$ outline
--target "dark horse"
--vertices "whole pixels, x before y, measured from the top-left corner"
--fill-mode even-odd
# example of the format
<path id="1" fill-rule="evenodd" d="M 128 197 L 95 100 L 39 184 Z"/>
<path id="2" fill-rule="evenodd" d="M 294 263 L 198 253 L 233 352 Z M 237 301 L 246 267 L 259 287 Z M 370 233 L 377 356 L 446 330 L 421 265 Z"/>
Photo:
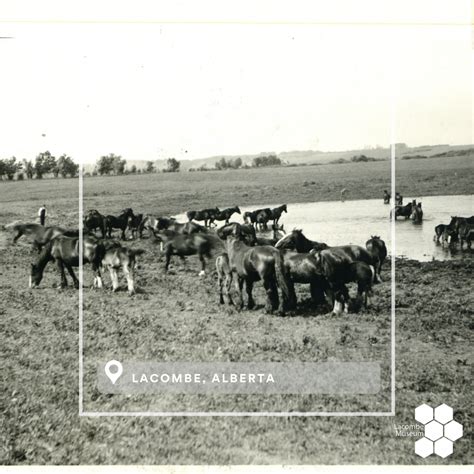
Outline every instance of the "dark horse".
<path id="1" fill-rule="evenodd" d="M 293 231 L 282 238 L 274 246 L 279 249 L 286 249 L 295 250 L 300 253 L 307 253 L 313 250 L 319 251 L 328 248 L 327 244 L 314 241 L 306 238 L 303 233 L 301 229 L 294 229 Z"/>
<path id="2" fill-rule="evenodd" d="M 213 250 L 225 251 L 222 241 L 216 235 L 200 233 L 188 234 L 182 234 L 166 229 L 157 232 L 157 239 L 163 241 L 166 262 L 165 263 L 165 271 L 168 271 L 171 258 L 174 255 L 179 256 L 184 263 L 185 257 L 197 254 L 201 263 L 201 270 L 199 274 L 201 276 L 205 274 L 206 265 L 205 258 L 211 259 Z"/>
<path id="3" fill-rule="evenodd" d="M 260 230 L 267 230 L 268 228 L 268 221 L 272 220 L 273 218 L 272 210 L 269 208 L 265 208 L 256 211 L 255 222 L 256 227 L 259 226 Z"/>
<path id="4" fill-rule="evenodd" d="M 318 265 L 318 271 L 324 275 L 327 281 L 334 304 L 333 312 L 336 314 L 342 313 L 341 302 L 344 302 L 344 311 L 348 313 L 349 294 L 345 283 L 356 282 L 358 286 L 358 298 L 363 300 L 366 308 L 368 304 L 368 298 L 372 293 L 372 287 L 375 277 L 375 270 L 373 266 L 366 262 L 354 259 L 347 251 L 346 247 L 351 246 L 344 246 L 340 247 L 333 247 L 314 254 Z"/>
<path id="5" fill-rule="evenodd" d="M 291 298 L 282 254 L 276 248 L 269 246 L 260 246 L 250 247 L 245 244 L 240 238 L 238 230 L 233 234 L 228 236 L 226 240 L 226 245 L 230 271 L 231 271 L 237 295 L 237 308 L 243 309 L 242 289 L 245 281 L 248 298 L 247 309 L 252 309 L 255 305 L 252 295 L 253 286 L 256 281 L 262 280 L 266 293 L 266 303 L 265 310 L 270 313 L 276 310 L 281 314 L 291 305 Z M 278 293 L 278 287 L 280 288 L 282 295 L 280 300 Z"/>
<path id="6" fill-rule="evenodd" d="M 75 237 L 58 236 L 46 244 L 40 254 L 36 263 L 32 264 L 30 278 L 30 288 L 38 286 L 42 279 L 45 268 L 48 262 L 54 260 L 56 263 L 61 275 L 61 288 L 67 287 L 67 281 L 64 269 L 67 269 L 73 281 L 75 288 L 79 288 L 79 282 L 72 267 L 79 267 L 79 239 Z M 103 244 L 95 238 L 89 237 L 83 238 L 83 261 L 91 264 L 95 273 L 94 282 L 94 286 L 102 288 L 102 281 L 100 271 L 100 265 L 105 254 L 105 248 Z"/>
<path id="7" fill-rule="evenodd" d="M 384 190 L 383 197 L 383 203 L 386 204 L 390 204 L 391 195 L 390 194 L 387 190 Z"/>
<path id="8" fill-rule="evenodd" d="M 249 224 L 256 225 L 256 219 L 258 211 L 245 211 L 243 215 L 243 219 L 246 224 Z"/>
<path id="9" fill-rule="evenodd" d="M 106 221 L 105 217 L 99 211 L 95 210 L 89 210 L 84 217 L 83 222 L 84 229 L 95 232 L 98 228 L 101 232 L 102 238 L 106 238 Z"/>
<path id="10" fill-rule="evenodd" d="M 175 218 L 169 217 L 160 217 L 156 219 L 155 229 L 159 231 L 166 229 L 171 230 L 177 233 L 183 234 L 204 233 L 208 232 L 207 228 L 194 222 L 190 221 L 185 223 L 181 223 L 177 222 Z"/>
<path id="11" fill-rule="evenodd" d="M 410 217 L 412 220 L 414 224 L 418 224 L 422 223 L 423 217 L 422 203 L 420 202 L 417 204 L 412 206 L 412 211 Z"/>
<path id="12" fill-rule="evenodd" d="M 404 206 L 400 205 L 396 205 L 394 209 L 391 210 L 390 217 L 394 216 L 395 220 L 399 217 L 405 217 L 405 219 L 409 219 L 411 215 L 413 210 L 414 205 L 416 205 L 416 201 L 412 201 L 414 202 L 409 203 Z"/>
<path id="13" fill-rule="evenodd" d="M 376 274 L 378 282 L 381 282 L 381 269 L 384 262 L 387 256 L 387 249 L 385 243 L 379 236 L 373 235 L 366 243 L 366 248 L 373 258 L 373 264 L 376 270 Z"/>
<path id="14" fill-rule="evenodd" d="M 220 210 L 216 207 L 217 208 L 210 208 L 198 211 L 188 211 L 186 214 L 189 221 L 195 220 L 200 221 L 204 221 L 205 227 L 210 227 L 215 219 L 215 216 L 219 214 Z"/>
<path id="15" fill-rule="evenodd" d="M 133 219 L 134 215 L 132 208 L 127 208 L 122 210 L 119 216 L 107 215 L 105 219 L 106 228 L 108 237 L 111 238 L 112 236 L 112 229 L 121 229 L 121 239 L 126 240 L 125 232 L 127 228 L 129 219 L 131 216 Z"/>
<path id="16" fill-rule="evenodd" d="M 281 216 L 283 212 L 287 213 L 287 205 L 285 204 L 278 207 L 271 209 L 272 217 L 274 225 L 277 225 Z"/>
<path id="17" fill-rule="evenodd" d="M 143 229 L 142 225 L 141 225 L 144 218 L 144 214 L 139 214 L 131 216 L 128 217 L 127 228 L 131 231 L 133 240 L 137 237 L 137 233 L 139 238 L 142 238 L 142 233 Z"/>
<path id="18" fill-rule="evenodd" d="M 241 209 L 237 206 L 233 206 L 235 207 L 225 209 L 219 212 L 214 218 L 214 220 L 221 221 L 225 221 L 225 224 L 228 224 L 231 217 L 234 213 L 242 214 L 241 213 Z"/>
<path id="19" fill-rule="evenodd" d="M 31 237 L 33 241 L 33 250 L 41 251 L 43 246 L 56 237 L 63 235 L 71 237 L 76 237 L 80 234 L 78 230 L 70 230 L 55 226 L 45 227 L 39 224 L 33 223 L 12 223 L 4 226 L 4 229 L 11 229 L 15 234 L 13 240 L 14 245 L 20 237 L 25 236 Z"/>

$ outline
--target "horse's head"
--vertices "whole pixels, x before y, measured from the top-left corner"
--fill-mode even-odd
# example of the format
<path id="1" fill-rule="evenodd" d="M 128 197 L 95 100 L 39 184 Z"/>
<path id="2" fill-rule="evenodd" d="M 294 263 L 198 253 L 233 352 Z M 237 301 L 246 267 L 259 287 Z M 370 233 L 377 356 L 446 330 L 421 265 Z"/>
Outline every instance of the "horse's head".
<path id="1" fill-rule="evenodd" d="M 126 208 L 121 211 L 121 214 L 126 216 L 129 217 L 133 217 L 134 215 L 133 210 L 130 208 Z"/>
<path id="2" fill-rule="evenodd" d="M 282 207 L 282 211 L 287 213 L 287 204 L 284 204 Z"/>
<path id="3" fill-rule="evenodd" d="M 31 264 L 31 268 L 29 280 L 29 288 L 35 288 L 39 285 L 41 281 L 43 276 L 43 272 L 41 268 L 37 265 L 35 264 Z"/>
<path id="4" fill-rule="evenodd" d="M 295 231 L 292 232 L 282 237 L 275 245 L 276 248 L 281 249 L 294 249 L 295 247 Z"/>
<path id="5" fill-rule="evenodd" d="M 237 206 L 234 207 L 235 212 L 241 214 L 241 211 L 239 207 Z"/>

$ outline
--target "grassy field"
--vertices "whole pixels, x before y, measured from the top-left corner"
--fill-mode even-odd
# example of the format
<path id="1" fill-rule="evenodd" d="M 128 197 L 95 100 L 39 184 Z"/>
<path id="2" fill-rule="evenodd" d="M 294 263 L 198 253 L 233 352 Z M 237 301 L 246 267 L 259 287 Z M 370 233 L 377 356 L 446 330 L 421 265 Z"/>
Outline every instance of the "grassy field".
<path id="1" fill-rule="evenodd" d="M 353 463 L 472 463 L 469 449 L 471 394 L 469 388 L 472 366 L 473 296 L 468 292 L 473 270 L 472 258 L 454 262 L 398 261 L 396 308 L 397 398 L 396 417 L 362 418 L 82 418 L 78 417 L 78 291 L 52 289 L 59 276 L 51 265 L 39 290 L 27 289 L 28 268 L 33 258 L 25 241 L 11 247 L 8 233 L 1 233 L 0 271 L 2 336 L 1 352 L 3 369 L 0 402 L 2 407 L 0 460 L 4 464 L 138 464 Z M 146 249 L 137 274 L 142 292 L 131 298 L 124 292 L 84 290 L 84 341 L 85 371 L 84 401 L 86 410 L 181 409 L 299 409 L 367 411 L 389 409 L 390 305 L 389 264 L 382 273 L 385 283 L 377 286 L 373 308 L 358 314 L 331 316 L 323 311 L 313 312 L 307 303 L 308 291 L 304 286 L 297 289 L 303 307 L 297 313 L 284 318 L 263 314 L 262 307 L 241 313 L 219 307 L 213 274 L 198 280 L 196 259 L 190 258 L 186 269 L 176 261 L 169 276 L 164 275 L 159 247 L 147 239 L 131 245 Z M 380 360 L 382 369 L 382 391 L 369 397 L 290 396 L 258 397 L 131 397 L 104 395 L 95 390 L 94 364 L 112 354 L 120 354 L 123 359 L 229 361 L 262 360 Z M 194 207 L 273 202 L 298 202 L 339 197 L 340 187 L 349 187 L 349 198 L 379 197 L 387 182 L 387 164 L 379 163 L 228 172 L 93 178 L 85 181 L 85 208 L 97 207 L 107 213 L 129 205 L 139 211 L 170 214 Z M 51 222 L 77 226 L 77 180 L 49 180 L 0 184 L 1 209 L 0 224 L 19 219 L 32 220 L 43 201 L 50 206 Z M 396 437 L 394 425 L 414 423 L 414 408 L 422 403 L 437 404 L 446 403 L 454 407 L 456 420 L 464 425 L 465 436 L 455 443 L 454 454 L 444 460 L 433 455 L 425 460 L 414 455 L 413 438 Z M 432 160 L 428 170 L 414 159 L 399 164 L 405 185 L 400 192 L 419 195 L 463 193 L 472 173 L 465 160 Z M 263 293 L 257 285 L 256 301 L 262 303 Z M 87 269 L 84 280 L 90 285 L 92 275 Z"/>

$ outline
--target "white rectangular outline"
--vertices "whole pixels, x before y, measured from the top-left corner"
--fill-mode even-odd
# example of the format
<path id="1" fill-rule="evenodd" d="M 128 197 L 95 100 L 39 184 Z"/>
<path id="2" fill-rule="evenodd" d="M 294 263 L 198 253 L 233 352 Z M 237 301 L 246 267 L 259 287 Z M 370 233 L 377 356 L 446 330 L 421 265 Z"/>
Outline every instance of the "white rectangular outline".
<path id="1" fill-rule="evenodd" d="M 83 244 L 83 168 L 81 161 L 79 167 L 79 417 L 211 417 L 390 417 L 396 415 L 396 405 L 395 382 L 396 378 L 395 351 L 395 293 L 396 289 L 395 274 L 396 239 L 395 230 L 395 219 L 390 219 L 391 233 L 391 363 L 390 367 L 391 375 L 391 396 L 390 411 L 386 412 L 145 412 L 89 412 L 83 410 L 83 274 L 82 260 Z M 395 199 L 396 167 L 395 161 L 396 157 L 396 136 L 395 132 L 396 122 L 396 113 L 394 93 L 391 98 L 390 111 L 390 135 L 391 139 L 390 150 L 391 172 L 391 197 Z"/>

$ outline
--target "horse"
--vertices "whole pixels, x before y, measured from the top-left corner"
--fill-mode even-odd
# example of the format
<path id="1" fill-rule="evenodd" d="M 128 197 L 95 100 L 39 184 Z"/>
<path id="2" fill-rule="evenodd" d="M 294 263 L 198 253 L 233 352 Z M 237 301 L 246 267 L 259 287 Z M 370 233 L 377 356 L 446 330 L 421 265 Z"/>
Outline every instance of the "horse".
<path id="1" fill-rule="evenodd" d="M 127 229 L 128 222 L 129 218 L 134 216 L 133 210 L 131 208 L 127 208 L 122 210 L 119 216 L 107 215 L 105 218 L 105 223 L 108 237 L 111 238 L 112 236 L 112 229 L 121 229 L 121 239 L 126 240 L 125 230 Z"/>
<path id="2" fill-rule="evenodd" d="M 271 212 L 274 225 L 278 225 L 279 219 L 280 219 L 283 212 L 287 213 L 287 205 L 285 204 L 278 207 L 271 209 Z"/>
<path id="3" fill-rule="evenodd" d="M 266 300 L 265 311 L 269 313 L 278 310 L 279 314 L 284 314 L 285 310 L 291 305 L 289 287 L 282 254 L 276 248 L 269 246 L 260 246 L 250 247 L 242 241 L 238 229 L 231 235 L 227 236 L 226 245 L 229 265 L 235 285 L 237 296 L 237 307 L 242 310 L 243 306 L 242 289 L 245 281 L 248 298 L 247 307 L 251 310 L 255 305 L 252 295 L 253 286 L 256 281 L 262 280 L 266 293 Z M 278 293 L 278 287 L 280 288 L 282 295 L 280 300 Z"/>
<path id="4" fill-rule="evenodd" d="M 384 262 L 387 256 L 387 249 L 384 241 L 378 236 L 372 235 L 370 239 L 365 244 L 367 251 L 372 255 L 374 263 L 376 270 L 376 275 L 380 283 L 381 281 L 381 269 Z"/>
<path id="5" fill-rule="evenodd" d="M 289 279 L 288 283 L 290 298 L 290 309 L 296 308 L 297 300 L 294 285 L 296 283 L 309 284 L 312 303 L 317 305 L 325 302 L 325 292 L 328 288 L 327 281 L 320 271 L 317 264 L 316 258 L 312 255 L 308 253 L 300 253 L 292 251 L 286 251 L 283 253 L 285 269 Z"/>
<path id="6" fill-rule="evenodd" d="M 451 220 L 449 224 L 449 227 L 455 231 L 457 233 L 459 225 L 463 223 L 465 223 L 474 224 L 474 216 L 468 217 L 451 216 Z"/>
<path id="7" fill-rule="evenodd" d="M 395 202 L 396 206 L 402 206 L 403 204 L 403 196 L 398 192 L 396 192 L 395 197 Z"/>
<path id="8" fill-rule="evenodd" d="M 88 211 L 84 217 L 83 222 L 83 226 L 86 230 L 95 232 L 98 228 L 101 232 L 102 238 L 106 239 L 106 221 L 104 216 L 97 210 L 93 209 Z"/>
<path id="9" fill-rule="evenodd" d="M 348 313 L 348 302 L 349 304 L 348 292 L 345 284 L 352 282 L 357 282 L 357 289 L 358 299 L 362 301 L 367 309 L 369 302 L 369 298 L 372 294 L 372 286 L 375 281 L 376 275 L 375 267 L 366 262 L 350 258 L 344 247 L 333 247 L 328 249 L 315 253 L 315 257 L 318 267 L 318 271 L 324 275 L 327 281 L 334 304 L 333 312 L 338 315 L 341 311 L 340 305 L 341 299 L 333 297 L 337 293 L 344 296 L 345 303 L 344 311 Z"/>
<path id="10" fill-rule="evenodd" d="M 450 227 L 448 226 L 450 225 L 440 224 L 436 226 L 435 227 L 434 229 L 435 233 L 432 239 L 438 243 L 440 242 L 440 239 L 443 235 L 446 229 Z"/>
<path id="11" fill-rule="evenodd" d="M 255 226 L 256 226 L 256 219 L 258 211 L 245 211 L 243 215 L 243 219 L 246 224 L 251 224 Z"/>
<path id="12" fill-rule="evenodd" d="M 394 217 L 396 221 L 397 217 L 405 217 L 405 219 L 409 219 L 412 214 L 413 208 L 415 204 L 416 206 L 416 201 L 412 202 L 411 202 L 404 206 L 400 205 L 396 205 L 395 208 L 392 209 L 390 213 L 390 218 Z"/>
<path id="13" fill-rule="evenodd" d="M 142 238 L 142 232 L 143 228 L 141 225 L 144 218 L 144 214 L 139 214 L 137 215 L 129 216 L 128 219 L 127 224 L 127 228 L 131 231 L 132 235 L 132 239 L 136 239 L 138 233 L 139 238 Z"/>
<path id="14" fill-rule="evenodd" d="M 118 270 L 121 268 L 127 280 L 127 287 L 129 295 L 131 296 L 136 293 L 135 286 L 135 278 L 136 256 L 141 255 L 145 252 L 143 249 L 130 249 L 122 246 L 118 243 L 108 243 L 104 243 L 105 253 L 101 261 L 101 267 L 109 270 L 112 283 L 112 291 L 116 292 L 119 287 Z"/>
<path id="15" fill-rule="evenodd" d="M 390 194 L 387 190 L 384 190 L 383 199 L 383 203 L 386 204 L 390 204 L 391 195 Z"/>
<path id="16" fill-rule="evenodd" d="M 234 213 L 242 214 L 241 213 L 241 209 L 237 206 L 233 206 L 235 207 L 225 209 L 216 214 L 213 220 L 221 221 L 225 220 L 225 224 L 229 224 L 229 220 Z"/>
<path id="17" fill-rule="evenodd" d="M 474 224 L 470 224 L 467 220 L 458 224 L 458 238 L 460 242 L 460 247 L 462 250 L 464 241 L 466 242 L 467 246 L 467 248 L 471 249 L 471 243 L 474 238 Z"/>
<path id="18" fill-rule="evenodd" d="M 61 278 L 60 288 L 67 288 L 67 281 L 64 269 L 67 269 L 73 281 L 75 288 L 79 288 L 79 282 L 72 268 L 80 266 L 79 257 L 79 238 L 59 235 L 47 243 L 42 250 L 36 262 L 31 265 L 30 282 L 29 284 L 30 288 L 38 287 L 43 277 L 44 270 L 49 261 L 55 261 L 60 272 Z M 100 265 L 105 253 L 105 245 L 93 237 L 85 237 L 83 240 L 83 262 L 91 263 L 95 273 L 94 282 L 94 286 L 102 288 L 102 280 L 100 270 Z"/>
<path id="19" fill-rule="evenodd" d="M 15 234 L 13 240 L 13 244 L 15 244 L 21 236 L 26 236 L 32 237 L 33 243 L 33 250 L 40 252 L 43 246 L 56 237 L 62 235 L 66 235 L 72 237 L 79 236 L 79 230 L 70 230 L 56 226 L 45 227 L 39 224 L 33 223 L 24 223 L 19 222 L 15 223 L 4 225 L 4 229 L 8 230 L 12 229 Z"/>
<path id="20" fill-rule="evenodd" d="M 412 206 L 412 211 L 410 217 L 412 220 L 414 224 L 418 224 L 422 223 L 423 217 L 422 203 L 421 202 L 417 204 Z"/>
<path id="21" fill-rule="evenodd" d="M 258 241 L 254 227 L 250 224 L 241 224 L 233 222 L 225 225 L 218 229 L 216 233 L 221 240 L 226 240 L 229 235 L 238 233 L 247 245 L 252 246 L 257 245 Z"/>
<path id="22" fill-rule="evenodd" d="M 157 232 L 157 239 L 163 242 L 166 262 L 165 263 L 165 272 L 167 272 L 170 264 L 171 257 L 175 255 L 179 256 L 184 263 L 185 256 L 198 255 L 201 265 L 201 270 L 198 276 L 204 276 L 206 267 L 205 257 L 211 259 L 213 250 L 219 250 L 224 251 L 224 246 L 222 242 L 216 235 L 199 233 L 189 234 L 180 234 L 171 230 L 165 229 Z"/>
<path id="23" fill-rule="evenodd" d="M 282 238 L 274 245 L 278 249 L 293 249 L 300 253 L 307 253 L 313 250 L 320 251 L 329 248 L 327 244 L 314 241 L 307 239 L 303 234 L 301 229 L 294 229 L 293 231 Z"/>
<path id="24" fill-rule="evenodd" d="M 259 226 L 261 231 L 262 230 L 267 230 L 268 228 L 268 221 L 273 219 L 272 210 L 269 208 L 265 208 L 256 211 L 255 220 L 255 227 Z"/>
<path id="25" fill-rule="evenodd" d="M 216 215 L 218 215 L 220 212 L 219 208 L 215 207 L 217 208 L 212 208 L 206 209 L 199 211 L 188 211 L 186 214 L 189 221 L 195 220 L 200 221 L 204 221 L 205 227 L 211 227 Z"/>

